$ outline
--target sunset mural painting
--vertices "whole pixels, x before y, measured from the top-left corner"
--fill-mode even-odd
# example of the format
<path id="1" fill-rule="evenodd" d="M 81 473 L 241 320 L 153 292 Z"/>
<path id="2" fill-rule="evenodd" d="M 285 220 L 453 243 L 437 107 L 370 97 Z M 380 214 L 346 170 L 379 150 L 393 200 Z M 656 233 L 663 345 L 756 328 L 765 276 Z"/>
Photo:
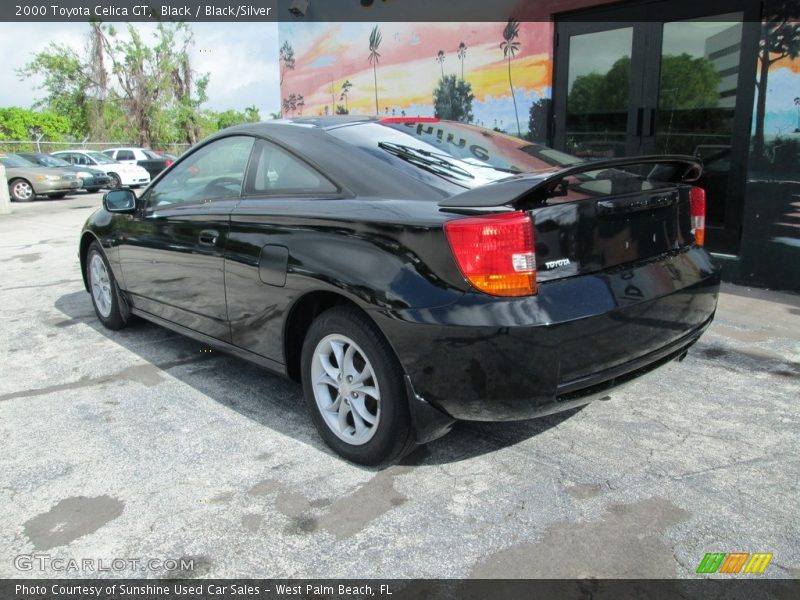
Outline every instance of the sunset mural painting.
<path id="1" fill-rule="evenodd" d="M 437 116 L 469 122 L 524 137 L 543 128 L 541 105 L 551 97 L 552 53 L 552 24 L 547 22 L 518 22 L 511 20 L 499 23 L 348 23 L 288 22 L 280 24 L 280 39 L 289 47 L 283 52 L 293 60 L 290 68 L 282 64 L 281 96 L 283 100 L 300 97 L 304 99 L 303 115 L 350 114 L 392 116 Z"/>

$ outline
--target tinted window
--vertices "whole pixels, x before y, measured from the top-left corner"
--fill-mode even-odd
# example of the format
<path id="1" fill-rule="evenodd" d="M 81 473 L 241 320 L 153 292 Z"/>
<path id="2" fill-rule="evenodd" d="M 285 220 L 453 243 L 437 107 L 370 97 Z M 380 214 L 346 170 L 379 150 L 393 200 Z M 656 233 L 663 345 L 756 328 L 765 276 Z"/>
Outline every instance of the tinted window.
<path id="1" fill-rule="evenodd" d="M 86 155 L 76 153 L 71 155 L 71 163 L 79 165 L 90 165 L 94 164 Z"/>
<path id="2" fill-rule="evenodd" d="M 148 203 L 150 207 L 162 207 L 178 203 L 197 202 L 223 198 L 238 197 L 241 192 L 242 182 L 254 141 L 250 136 L 234 136 L 215 141 L 201 148 L 182 161 L 164 176 L 150 191 Z"/>
<path id="3" fill-rule="evenodd" d="M 116 160 L 120 161 L 125 160 L 136 160 L 133 152 L 129 150 L 121 150 L 117 152 Z"/>
<path id="4" fill-rule="evenodd" d="M 253 175 L 248 183 L 248 193 L 263 194 L 329 194 L 338 192 L 337 187 L 311 167 L 292 155 L 274 145 L 264 141 L 259 141 Z"/>

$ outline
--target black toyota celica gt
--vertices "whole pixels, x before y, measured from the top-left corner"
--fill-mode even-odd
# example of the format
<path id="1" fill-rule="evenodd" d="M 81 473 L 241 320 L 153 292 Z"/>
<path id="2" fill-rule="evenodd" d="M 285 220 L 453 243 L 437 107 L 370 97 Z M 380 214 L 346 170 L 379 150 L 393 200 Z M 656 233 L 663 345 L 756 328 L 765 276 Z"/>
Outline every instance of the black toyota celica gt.
<path id="1" fill-rule="evenodd" d="M 720 272 L 704 249 L 705 192 L 695 184 L 703 172 L 696 157 L 673 155 L 584 162 L 544 146 L 471 125 L 428 118 L 319 117 L 240 126 L 221 131 L 191 149 L 136 197 L 131 190 L 110 191 L 82 229 L 79 252 L 84 279 L 100 321 L 110 329 L 123 328 L 133 314 L 301 381 L 312 420 L 326 444 L 346 459 L 366 465 L 390 465 L 414 447 L 445 434 L 456 420 L 522 420 L 577 407 L 673 359 L 682 358 L 712 321 L 717 302 Z"/>

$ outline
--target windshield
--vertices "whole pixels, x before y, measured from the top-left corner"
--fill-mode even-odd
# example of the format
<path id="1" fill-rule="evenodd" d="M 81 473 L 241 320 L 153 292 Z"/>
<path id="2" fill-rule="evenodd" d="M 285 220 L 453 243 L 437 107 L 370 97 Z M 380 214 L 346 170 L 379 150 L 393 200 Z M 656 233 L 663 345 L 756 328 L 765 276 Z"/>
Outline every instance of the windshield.
<path id="1" fill-rule="evenodd" d="M 547 171 L 569 164 L 580 162 L 577 158 L 540 144 L 536 144 L 487 129 L 467 124 L 441 121 L 435 122 L 384 123 L 374 122 L 360 123 L 327 130 L 331 135 L 361 148 L 426 182 L 442 188 L 442 178 L 462 188 L 473 188 L 518 174 Z M 412 166 L 403 168 L 398 165 L 398 159 Z M 420 169 L 435 176 L 422 175 Z"/>
<path id="2" fill-rule="evenodd" d="M 86 152 L 85 154 L 94 160 L 98 164 L 116 164 L 118 161 L 113 160 L 101 153 L 97 152 Z"/>
<path id="3" fill-rule="evenodd" d="M 10 168 L 26 168 L 34 167 L 39 166 L 23 158 L 13 154 L 0 154 L 0 161 L 5 167 Z"/>

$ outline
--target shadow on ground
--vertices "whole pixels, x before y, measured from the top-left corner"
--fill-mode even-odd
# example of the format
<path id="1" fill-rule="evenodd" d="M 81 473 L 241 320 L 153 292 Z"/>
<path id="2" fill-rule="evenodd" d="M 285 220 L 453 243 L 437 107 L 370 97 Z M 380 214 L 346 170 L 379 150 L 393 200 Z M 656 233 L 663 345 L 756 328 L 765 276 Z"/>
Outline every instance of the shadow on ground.
<path id="1" fill-rule="evenodd" d="M 68 318 L 53 324 L 59 335 L 71 335 L 72 326 L 84 324 L 138 356 L 161 372 L 166 372 L 217 402 L 260 424 L 283 434 L 293 429 L 291 423 L 302 417 L 308 425 L 301 441 L 321 451 L 331 453 L 318 436 L 308 415 L 300 385 L 289 379 L 271 373 L 242 359 L 219 352 L 204 353 L 206 346 L 191 339 L 137 318 L 128 328 L 118 331 L 106 330 L 95 316 L 89 295 L 82 290 L 63 295 L 56 300 L 55 307 Z M 401 463 L 409 465 L 430 465 L 451 463 L 476 457 L 513 445 L 542 433 L 558 425 L 581 410 L 580 408 L 530 421 L 492 423 L 458 422 L 450 434 L 409 454 Z M 120 371 L 130 371 L 131 366 L 120 365 Z M 113 380 L 118 375 L 112 374 L 103 380 Z M 231 393 L 231 383 L 235 383 L 235 394 Z"/>

